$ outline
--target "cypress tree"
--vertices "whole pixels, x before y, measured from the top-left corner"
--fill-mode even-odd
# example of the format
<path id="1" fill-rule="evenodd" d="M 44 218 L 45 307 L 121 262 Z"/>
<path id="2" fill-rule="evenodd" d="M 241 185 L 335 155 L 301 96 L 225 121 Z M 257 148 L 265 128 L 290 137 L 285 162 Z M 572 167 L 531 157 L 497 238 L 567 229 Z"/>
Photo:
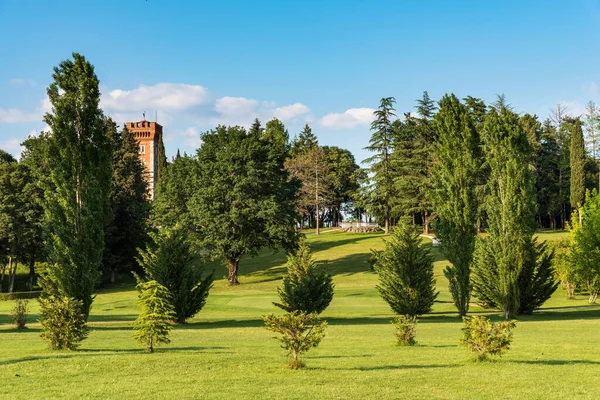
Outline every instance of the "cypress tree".
<path id="1" fill-rule="evenodd" d="M 571 135 L 570 158 L 570 204 L 572 209 L 578 209 L 583 205 L 585 194 L 585 145 L 582 127 L 582 122 L 579 117 L 566 120 L 570 127 Z"/>
<path id="2" fill-rule="evenodd" d="M 87 319 L 93 298 L 92 293 L 98 281 L 104 247 L 104 228 L 109 212 L 109 195 L 111 184 L 111 148 L 99 103 L 100 99 L 99 82 L 94 72 L 94 67 L 81 55 L 73 52 L 73 60 L 64 61 L 54 68 L 53 81 L 47 91 L 53 110 L 45 115 L 44 120 L 52 130 L 48 140 L 47 162 L 50 179 L 45 191 L 44 206 L 49 228 L 49 262 L 44 279 L 55 285 L 60 295 L 82 301 L 83 313 Z"/>
<path id="3" fill-rule="evenodd" d="M 531 165 L 532 160 L 530 143 L 517 114 L 500 104 L 498 108 L 492 109 L 486 117 L 483 134 L 483 141 L 490 172 L 490 176 L 487 187 L 486 210 L 488 217 L 488 237 L 477 244 L 473 274 L 473 290 L 478 299 L 486 305 L 500 308 L 507 320 L 519 313 L 527 313 L 540 306 L 556 290 L 551 263 L 552 254 L 547 252 L 544 243 L 538 244 L 534 238 L 536 206 L 535 201 L 534 182 Z"/>
<path id="4" fill-rule="evenodd" d="M 157 177 L 156 181 L 159 182 L 162 178 L 166 172 L 168 165 L 162 134 L 159 139 L 157 154 L 158 165 L 157 166 Z"/>
<path id="5" fill-rule="evenodd" d="M 387 240 L 383 251 L 373 251 L 376 260 L 374 267 L 379 276 L 379 283 L 376 287 L 382 297 L 398 315 L 416 316 L 430 312 L 433 304 L 439 293 L 435 293 L 435 281 L 433 271 L 433 260 L 427 247 L 422 245 L 420 236 L 413 226 L 402 220 L 394 230 L 389 240 Z"/>
<path id="6" fill-rule="evenodd" d="M 437 161 L 433 169 L 433 190 L 432 195 L 438 219 L 436 236 L 440 239 L 443 252 L 452 265 L 445 268 L 444 273 L 449 282 L 449 288 L 460 316 L 466 315 L 469 305 L 471 287 L 470 280 L 470 270 L 477 231 L 475 226 L 478 204 L 476 192 L 480 167 L 479 137 L 467 108 L 453 94 L 444 96 L 440 101 L 440 109 L 434 120 L 434 126 L 437 132 L 437 141 L 434 147 L 434 155 Z"/>

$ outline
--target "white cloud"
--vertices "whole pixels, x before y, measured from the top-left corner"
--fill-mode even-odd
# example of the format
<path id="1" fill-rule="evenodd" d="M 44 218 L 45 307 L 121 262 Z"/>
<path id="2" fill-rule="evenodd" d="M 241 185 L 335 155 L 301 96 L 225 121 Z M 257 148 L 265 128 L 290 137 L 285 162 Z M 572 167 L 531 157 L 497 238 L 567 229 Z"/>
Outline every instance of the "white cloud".
<path id="1" fill-rule="evenodd" d="M 296 103 L 291 105 L 276 108 L 273 113 L 273 116 L 285 122 L 291 121 L 304 116 L 306 117 L 310 112 L 309 107 L 300 103 Z"/>
<path id="2" fill-rule="evenodd" d="M 39 113 L 32 113 L 24 112 L 20 110 L 16 109 L 9 109 L 7 110 L 0 108 L 0 124 L 7 124 L 29 122 L 38 120 L 42 119 Z"/>
<path id="3" fill-rule="evenodd" d="M 181 139 L 184 148 L 190 148 L 195 149 L 199 147 L 201 143 L 200 134 L 200 130 L 196 127 L 189 127 L 183 130 L 177 130 L 173 132 L 168 136 L 165 140 L 170 142 L 176 137 Z"/>
<path id="4" fill-rule="evenodd" d="M 351 108 L 342 113 L 331 113 L 324 116 L 320 121 L 321 126 L 332 129 L 348 129 L 360 126 L 369 125 L 374 119 L 373 113 L 375 110 L 371 108 Z"/>
<path id="5" fill-rule="evenodd" d="M 30 79 L 22 79 L 18 78 L 16 79 L 12 79 L 10 80 L 10 84 L 15 85 L 24 85 L 32 87 L 36 85 L 36 82 Z"/>
<path id="6" fill-rule="evenodd" d="M 116 89 L 102 96 L 101 107 L 107 110 L 116 111 L 135 111 L 139 113 L 146 111 L 151 112 L 157 110 L 178 111 L 185 110 L 200 105 L 207 104 L 210 100 L 210 95 L 207 89 L 202 86 L 177 83 L 159 83 L 152 86 L 141 86 L 132 90 L 126 90 Z"/>
<path id="7" fill-rule="evenodd" d="M 15 137 L 13 137 L 2 141 L 0 141 L 0 149 L 1 149 L 11 154 L 18 160 L 20 159 L 20 155 L 22 151 L 21 142 L 23 140 Z"/>
<path id="8" fill-rule="evenodd" d="M 273 118 L 277 118 L 285 122 L 290 122 L 299 119 L 310 120 L 310 109 L 305 105 L 300 103 L 279 107 L 273 102 L 267 101 L 259 102 L 258 100 L 241 97 L 222 97 L 216 100 L 214 110 L 218 115 L 209 119 L 211 124 L 237 125 L 244 126 L 249 126 L 256 117 L 264 123 Z"/>
<path id="9" fill-rule="evenodd" d="M 587 114 L 586 106 L 575 101 L 560 101 L 559 104 L 565 108 L 565 115 L 571 116 L 574 117 L 581 116 Z"/>

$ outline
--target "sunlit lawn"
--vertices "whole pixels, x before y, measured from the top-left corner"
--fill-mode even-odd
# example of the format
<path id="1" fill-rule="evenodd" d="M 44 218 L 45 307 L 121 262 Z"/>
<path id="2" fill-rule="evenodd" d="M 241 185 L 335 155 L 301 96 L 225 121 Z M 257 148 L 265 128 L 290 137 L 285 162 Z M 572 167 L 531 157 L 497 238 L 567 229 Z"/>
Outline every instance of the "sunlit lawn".
<path id="1" fill-rule="evenodd" d="M 133 340 L 130 322 L 137 316 L 136 293 L 130 283 L 98 293 L 90 318 L 92 331 L 79 350 L 71 352 L 50 352 L 40 339 L 39 325 L 33 324 L 26 331 L 16 331 L 9 324 L 8 312 L 13 302 L 0 302 L 0 393 L 0 398 L 250 398 L 476 398 L 594 398 L 600 395 L 600 306 L 589 306 L 584 295 L 570 301 L 560 288 L 542 310 L 532 316 L 520 317 L 511 351 L 498 361 L 481 365 L 471 361 L 472 355 L 458 344 L 461 325 L 456 316 L 442 271 L 445 265 L 437 248 L 433 248 L 439 297 L 432 314 L 422 317 L 418 326 L 418 346 L 411 348 L 395 347 L 390 322 L 392 316 L 388 307 L 379 297 L 375 287 L 377 280 L 367 261 L 371 248 L 382 248 L 382 235 L 329 232 L 319 236 L 307 235 L 316 256 L 334 277 L 336 292 L 333 302 L 323 315 L 328 321 L 327 336 L 320 346 L 306 354 L 307 369 L 293 372 L 285 368 L 285 353 L 262 326 L 260 315 L 279 311 L 272 304 L 285 267 L 285 255 L 266 252 L 255 258 L 244 260 L 241 266 L 241 285 L 233 288 L 226 285 L 224 266 L 217 270 L 217 281 L 202 312 L 186 325 L 176 326 L 171 336 L 172 343 L 153 354 L 145 354 Z M 557 240 L 567 233 L 543 232 L 538 235 L 543 240 Z M 472 312 L 496 313 L 473 306 Z M 32 313 L 37 313 L 36 301 L 30 301 Z"/>

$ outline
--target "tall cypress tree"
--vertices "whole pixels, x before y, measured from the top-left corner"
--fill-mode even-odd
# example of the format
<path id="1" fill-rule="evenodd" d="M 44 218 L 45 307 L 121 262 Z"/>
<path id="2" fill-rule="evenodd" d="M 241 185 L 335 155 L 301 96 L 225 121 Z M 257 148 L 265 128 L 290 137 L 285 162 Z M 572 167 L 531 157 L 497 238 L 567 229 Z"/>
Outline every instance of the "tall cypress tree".
<path id="1" fill-rule="evenodd" d="M 440 108 L 434 120 L 434 126 L 437 132 L 437 141 L 434 147 L 434 153 L 437 161 L 433 169 L 433 190 L 432 195 L 439 220 L 437 226 L 437 236 L 441 242 L 443 251 L 452 265 L 447 267 L 444 273 L 449 282 L 449 287 L 455 304 L 461 316 L 467 315 L 471 291 L 470 270 L 477 231 L 475 227 L 478 205 L 476 192 L 481 162 L 479 146 L 479 138 L 472 119 L 466 107 L 453 94 L 444 96 L 440 101 Z"/>
<path id="2" fill-rule="evenodd" d="M 483 141 L 490 172 L 490 176 L 487 187 L 486 208 L 488 219 L 488 238 L 479 242 L 476 250 L 473 274 L 473 289 L 476 296 L 486 305 L 496 307 L 502 310 L 505 318 L 509 319 L 519 313 L 529 313 L 545 302 L 556 289 L 551 262 L 552 254 L 546 251 L 544 243 L 537 244 L 534 238 L 536 208 L 534 186 L 531 164 L 532 160 L 530 143 L 517 114 L 508 109 L 504 103 L 499 103 L 497 107 L 488 112 L 484 126 Z"/>
<path id="3" fill-rule="evenodd" d="M 391 157 L 393 142 L 394 129 L 392 120 L 396 116 L 394 107 L 395 97 L 390 97 L 386 98 L 382 98 L 378 109 L 374 113 L 375 119 L 370 126 L 373 132 L 369 145 L 364 149 L 377 153 L 362 162 L 370 164 L 370 169 L 373 174 L 374 188 L 373 192 L 377 195 L 376 203 L 379 203 L 379 207 L 384 220 L 385 228 L 385 234 L 388 235 L 390 228 L 394 194 L 394 176 Z"/>
<path id="4" fill-rule="evenodd" d="M 570 205 L 573 210 L 582 206 L 584 201 L 585 193 L 585 146 L 582 127 L 582 121 L 578 118 L 571 118 L 566 121 L 570 126 L 571 135 L 570 162 Z"/>
<path id="5" fill-rule="evenodd" d="M 81 54 L 73 53 L 73 60 L 66 60 L 54 69 L 54 82 L 50 84 L 47 93 L 53 109 L 43 118 L 52 131 L 48 139 L 47 161 L 51 184 L 46 187 L 44 205 L 49 227 L 49 261 L 45 277 L 46 288 L 54 288 L 62 295 L 81 300 L 83 304 L 83 312 L 87 318 L 93 299 L 92 294 L 98 280 L 104 247 L 104 227 L 109 211 L 109 194 L 111 186 L 111 145 L 107 136 L 102 112 L 99 106 L 100 97 L 99 82 L 94 72 L 94 68 Z"/>
<path id="6" fill-rule="evenodd" d="M 158 146 L 157 157 L 158 161 L 157 172 L 157 183 L 159 182 L 166 172 L 168 165 L 163 139 L 161 134 Z"/>

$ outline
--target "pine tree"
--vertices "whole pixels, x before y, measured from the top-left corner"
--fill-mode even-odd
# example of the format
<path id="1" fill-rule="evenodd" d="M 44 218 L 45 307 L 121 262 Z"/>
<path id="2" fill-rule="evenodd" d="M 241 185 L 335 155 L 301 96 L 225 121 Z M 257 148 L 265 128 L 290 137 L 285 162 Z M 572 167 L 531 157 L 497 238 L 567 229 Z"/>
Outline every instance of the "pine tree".
<path id="1" fill-rule="evenodd" d="M 567 122 L 570 126 L 571 137 L 570 156 L 570 204 L 572 209 L 580 208 L 583 204 L 585 193 L 585 173 L 584 169 L 585 165 L 585 146 L 582 127 L 582 121 L 578 118 L 568 119 Z"/>
<path id="2" fill-rule="evenodd" d="M 277 288 L 281 303 L 272 303 L 277 306 L 288 312 L 301 311 L 307 313 L 314 313 L 319 314 L 327 308 L 333 297 L 334 291 L 334 287 L 331 276 L 315 265 L 315 261 L 305 240 L 302 240 L 298 250 L 295 254 L 288 256 L 287 273 L 283 279 L 283 288 Z"/>
<path id="3" fill-rule="evenodd" d="M 103 267 L 111 283 L 115 283 L 117 273 L 130 273 L 139 269 L 135 259 L 138 247 L 142 247 L 146 239 L 147 223 L 149 212 L 149 204 L 146 197 L 148 185 L 144 177 L 144 167 L 139 157 L 138 143 L 133 135 L 125 127 L 122 131 L 118 131 L 115 123 L 108 118 L 106 122 L 108 127 L 107 132 L 113 148 L 112 165 L 113 176 L 110 200 L 112 215 L 110 221 L 105 228 L 105 247 L 103 259 Z"/>
<path id="4" fill-rule="evenodd" d="M 109 212 L 109 195 L 111 184 L 111 148 L 99 103 L 100 99 L 99 82 L 94 72 L 94 67 L 81 55 L 74 53 L 73 60 L 62 61 L 54 70 L 54 80 L 47 91 L 53 109 L 43 118 L 52 131 L 48 139 L 47 161 L 51 184 L 46 187 L 44 206 L 50 230 L 48 239 L 49 247 L 49 262 L 45 277 L 54 283 L 61 295 L 82 301 L 84 315 L 88 316 L 93 298 L 92 293 L 98 281 L 104 247 L 104 228 Z"/>
<path id="5" fill-rule="evenodd" d="M 147 246 L 145 250 L 139 250 L 139 262 L 145 273 L 144 280 L 155 281 L 166 288 L 171 294 L 170 301 L 173 306 L 175 322 L 184 323 L 198 313 L 204 306 L 214 279 L 213 273 L 207 274 L 202 265 L 198 252 L 193 249 L 185 229 L 180 227 L 170 228 L 163 227 L 157 234 L 150 234 L 154 242 Z M 138 276 L 138 281 L 142 280 Z"/>
<path id="6" fill-rule="evenodd" d="M 394 106 L 395 100 L 392 96 L 387 98 L 382 98 L 379 108 L 374 113 L 375 120 L 371 123 L 371 129 L 373 132 L 369 145 L 364 149 L 377 153 L 363 162 L 370 164 L 370 169 L 373 175 L 373 180 L 374 192 L 377 196 L 377 202 L 384 220 L 385 228 L 385 235 L 389 234 L 391 222 L 391 216 L 393 205 L 393 199 L 395 195 L 394 186 L 394 175 L 391 158 L 394 131 L 392 119 L 396 116 Z"/>
<path id="7" fill-rule="evenodd" d="M 303 129 L 298 136 L 294 138 L 291 145 L 291 149 L 290 153 L 291 157 L 296 157 L 306 152 L 311 149 L 318 144 L 318 140 L 316 136 L 312 132 L 312 130 L 308 124 L 306 124 Z"/>
<path id="8" fill-rule="evenodd" d="M 147 352 L 152 353 L 156 345 L 163 344 L 168 344 L 172 341 L 167 337 L 172 329 L 171 322 L 175 317 L 175 313 L 172 305 L 171 294 L 168 289 L 153 280 L 139 283 L 137 287 L 140 292 L 139 296 L 138 303 L 142 308 L 142 312 L 133 324 L 135 331 L 134 338 L 145 346 Z"/>
<path id="9" fill-rule="evenodd" d="M 374 251 L 376 261 L 374 267 L 379 276 L 379 283 L 376 287 L 382 297 L 398 315 L 416 316 L 430 312 L 433 304 L 438 295 L 435 291 L 435 281 L 433 273 L 433 260 L 427 248 L 422 245 L 420 236 L 413 226 L 409 225 L 406 221 L 402 221 L 394 230 L 389 240 L 385 242 L 384 251 Z"/>
<path id="10" fill-rule="evenodd" d="M 445 95 L 440 101 L 440 109 L 435 117 L 434 124 L 437 134 L 437 141 L 434 148 L 436 162 L 432 174 L 433 188 L 432 195 L 438 219 L 436 236 L 440 239 L 443 251 L 451 265 L 443 271 L 449 282 L 449 288 L 460 316 L 464 316 L 468 312 L 471 288 L 470 279 L 470 270 L 477 231 L 475 225 L 478 209 L 477 188 L 481 162 L 478 135 L 468 110 L 455 95 Z"/>

